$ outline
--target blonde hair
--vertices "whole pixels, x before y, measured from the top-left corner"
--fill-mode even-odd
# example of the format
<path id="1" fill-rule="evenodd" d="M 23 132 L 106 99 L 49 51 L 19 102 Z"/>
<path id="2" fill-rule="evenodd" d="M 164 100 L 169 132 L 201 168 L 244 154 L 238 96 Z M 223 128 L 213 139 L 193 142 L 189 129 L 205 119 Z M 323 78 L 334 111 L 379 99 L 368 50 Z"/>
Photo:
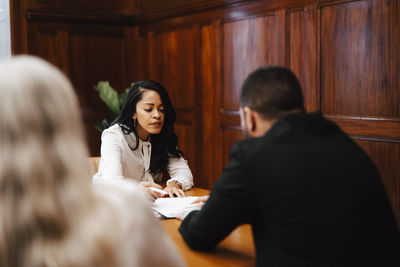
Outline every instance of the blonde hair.
<path id="1" fill-rule="evenodd" d="M 114 246 L 111 235 L 103 232 L 92 213 L 103 213 L 101 209 L 97 208 L 96 201 L 90 185 L 89 170 L 86 147 L 84 143 L 83 132 L 79 105 L 70 82 L 59 70 L 39 58 L 28 56 L 18 56 L 0 64 L 0 266 L 5 267 L 68 266 L 114 266 Z"/>

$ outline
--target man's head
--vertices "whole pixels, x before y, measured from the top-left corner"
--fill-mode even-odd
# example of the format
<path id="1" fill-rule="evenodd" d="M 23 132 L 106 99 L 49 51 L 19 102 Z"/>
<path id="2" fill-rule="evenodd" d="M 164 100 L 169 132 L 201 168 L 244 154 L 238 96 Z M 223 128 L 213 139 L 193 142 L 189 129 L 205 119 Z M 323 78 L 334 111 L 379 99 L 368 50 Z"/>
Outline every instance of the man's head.
<path id="1" fill-rule="evenodd" d="M 285 115 L 291 113 L 300 112 L 304 112 L 303 97 L 300 84 L 295 75 L 288 69 L 276 66 L 262 67 L 256 70 L 249 75 L 243 84 L 240 98 L 241 106 L 241 116 L 242 126 L 245 130 L 246 134 L 252 137 L 257 137 L 265 134 L 276 120 Z"/>

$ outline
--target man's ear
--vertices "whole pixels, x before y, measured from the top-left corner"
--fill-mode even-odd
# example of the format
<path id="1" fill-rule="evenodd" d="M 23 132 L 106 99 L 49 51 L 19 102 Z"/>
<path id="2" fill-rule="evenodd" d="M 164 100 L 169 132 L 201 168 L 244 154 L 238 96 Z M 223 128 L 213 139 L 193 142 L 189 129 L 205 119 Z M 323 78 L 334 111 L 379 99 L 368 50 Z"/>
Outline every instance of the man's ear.
<path id="1" fill-rule="evenodd" d="M 135 119 L 137 119 L 137 114 L 135 114 L 137 113 L 133 114 L 132 118 Z"/>
<path id="2" fill-rule="evenodd" d="M 248 107 L 244 107 L 243 110 L 244 116 L 245 118 L 244 123 L 246 124 L 245 126 L 249 134 L 252 136 L 256 130 L 256 123 L 255 114 L 253 110 L 252 110 Z"/>

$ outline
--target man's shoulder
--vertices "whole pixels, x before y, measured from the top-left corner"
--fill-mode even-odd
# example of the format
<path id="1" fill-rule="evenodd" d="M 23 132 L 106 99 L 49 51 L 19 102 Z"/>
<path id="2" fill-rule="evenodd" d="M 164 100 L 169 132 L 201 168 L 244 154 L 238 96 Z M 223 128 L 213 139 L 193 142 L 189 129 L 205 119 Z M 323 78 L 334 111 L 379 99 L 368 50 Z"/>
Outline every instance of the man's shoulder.
<path id="1" fill-rule="evenodd" d="M 315 113 L 309 113 L 293 114 L 279 119 L 265 135 L 255 138 L 247 138 L 234 143 L 231 149 L 231 153 L 239 153 L 245 157 L 250 157 L 263 155 L 264 156 L 270 153 L 276 153 L 283 150 L 288 151 L 293 148 L 305 148 L 311 143 L 323 140 L 329 141 L 335 138 L 347 139 L 346 136 L 335 123 L 325 118 L 319 111 Z"/>
<path id="2" fill-rule="evenodd" d="M 241 158 L 251 158 L 258 155 L 260 153 L 264 153 L 269 150 L 269 148 L 272 144 L 267 136 L 261 136 L 263 137 L 252 138 L 248 138 L 238 141 L 232 145 L 231 150 L 231 156 L 235 154 L 240 155 Z"/>

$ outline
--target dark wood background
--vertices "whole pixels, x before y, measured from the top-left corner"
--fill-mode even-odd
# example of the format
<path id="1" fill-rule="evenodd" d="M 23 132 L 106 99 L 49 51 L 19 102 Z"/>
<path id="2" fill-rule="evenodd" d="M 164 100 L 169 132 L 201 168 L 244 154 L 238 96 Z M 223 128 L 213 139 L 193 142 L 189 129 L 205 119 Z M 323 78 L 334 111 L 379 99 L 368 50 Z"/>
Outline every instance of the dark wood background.
<path id="1" fill-rule="evenodd" d="M 231 144 L 243 137 L 240 129 L 238 96 L 242 82 L 249 72 L 262 65 L 274 64 L 290 67 L 299 77 L 304 90 L 307 111 L 320 110 L 329 118 L 335 121 L 363 147 L 378 166 L 396 214 L 400 220 L 400 6 L 399 0 L 261 0 L 257 1 L 223 0 L 147 0 L 143 1 L 101 0 L 51 1 L 47 0 L 11 0 L 13 54 L 27 53 L 41 56 L 60 67 L 72 80 L 81 103 L 91 155 L 99 155 L 100 134 L 93 126 L 93 121 L 110 115 L 92 87 L 100 80 L 109 80 L 114 87 L 121 91 L 134 81 L 141 79 L 154 79 L 164 84 L 169 92 L 177 112 L 176 129 L 180 143 L 194 173 L 196 185 L 210 188 L 218 177 L 228 157 Z"/>

